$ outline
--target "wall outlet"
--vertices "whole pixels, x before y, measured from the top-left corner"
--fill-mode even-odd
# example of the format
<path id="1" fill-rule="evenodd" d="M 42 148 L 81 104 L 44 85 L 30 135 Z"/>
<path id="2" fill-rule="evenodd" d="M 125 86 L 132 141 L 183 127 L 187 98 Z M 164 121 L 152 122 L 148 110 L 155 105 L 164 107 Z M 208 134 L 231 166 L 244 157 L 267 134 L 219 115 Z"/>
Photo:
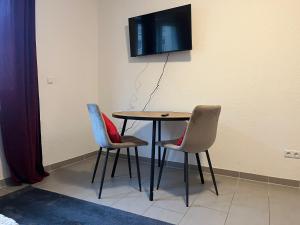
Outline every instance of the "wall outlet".
<path id="1" fill-rule="evenodd" d="M 294 154 L 294 158 L 299 159 L 300 159 L 300 152 L 295 151 Z"/>
<path id="2" fill-rule="evenodd" d="M 284 157 L 287 158 L 300 159 L 300 151 L 292 150 L 284 150 Z"/>

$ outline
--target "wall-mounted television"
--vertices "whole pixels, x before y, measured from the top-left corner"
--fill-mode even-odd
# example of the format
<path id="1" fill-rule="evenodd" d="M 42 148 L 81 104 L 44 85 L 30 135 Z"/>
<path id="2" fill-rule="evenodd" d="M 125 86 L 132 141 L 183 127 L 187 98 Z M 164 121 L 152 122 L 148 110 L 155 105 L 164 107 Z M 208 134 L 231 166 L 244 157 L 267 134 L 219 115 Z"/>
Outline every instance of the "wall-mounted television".
<path id="1" fill-rule="evenodd" d="M 164 53 L 179 51 L 184 51 L 192 49 L 192 35 L 191 12 L 191 4 L 182 6 L 161 11 L 134 17 L 128 19 L 129 23 L 130 49 L 131 57 Z"/>

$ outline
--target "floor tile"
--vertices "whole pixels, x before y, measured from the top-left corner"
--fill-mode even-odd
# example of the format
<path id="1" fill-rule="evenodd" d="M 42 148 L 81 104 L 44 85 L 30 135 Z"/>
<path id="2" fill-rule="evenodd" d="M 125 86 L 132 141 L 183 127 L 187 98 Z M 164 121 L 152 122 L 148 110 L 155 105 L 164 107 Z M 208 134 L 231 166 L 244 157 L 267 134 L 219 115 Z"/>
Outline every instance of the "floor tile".
<path id="1" fill-rule="evenodd" d="M 300 220 L 300 190 L 296 188 L 284 187 L 285 186 L 275 185 L 270 185 L 269 187 L 270 209 L 270 224 L 273 225 L 279 225 L 283 224 L 294 225 L 298 225 Z"/>
<path id="2" fill-rule="evenodd" d="M 269 211 L 268 209 L 262 210 L 258 208 L 248 207 L 246 206 L 232 205 L 229 212 L 227 220 L 225 225 L 268 225 L 269 223 Z"/>
<path id="3" fill-rule="evenodd" d="M 26 184 L 22 184 L 24 185 L 14 186 L 7 186 L 3 188 L 9 193 L 17 191 L 22 189 L 30 185 Z"/>
<path id="4" fill-rule="evenodd" d="M 271 202 L 270 207 L 270 224 L 273 225 L 280 225 L 284 224 L 293 225 L 299 225 L 300 218 L 299 211 L 300 207 L 298 206 L 294 207 L 294 206 L 288 204 L 274 203 Z"/>
<path id="5" fill-rule="evenodd" d="M 242 206 L 264 210 L 268 210 L 269 206 L 268 197 L 268 184 L 266 183 L 258 182 L 247 180 L 242 180 L 242 178 L 239 182 L 237 191 L 236 192 L 233 199 L 232 204 Z"/>
<path id="6" fill-rule="evenodd" d="M 7 192 L 4 188 L 1 188 L 0 191 L 0 197 L 5 195 L 8 194 L 8 190 Z"/>
<path id="7" fill-rule="evenodd" d="M 294 204 L 299 204 L 300 202 L 300 190 L 299 188 L 287 187 L 288 186 L 274 185 L 270 184 L 268 187 L 269 195 L 271 201 L 274 202 L 280 202 L 285 203 L 283 202 Z"/>
<path id="8" fill-rule="evenodd" d="M 247 193 L 251 192 L 251 194 L 262 195 L 267 195 L 268 191 L 268 184 L 263 182 L 251 181 L 252 180 L 239 179 L 238 184 L 238 189 L 240 193 Z"/>
<path id="9" fill-rule="evenodd" d="M 94 184 L 91 184 L 91 166 L 89 160 L 85 160 L 81 163 L 77 163 L 69 167 L 62 168 L 57 170 L 48 177 L 41 182 L 33 186 L 36 187 L 70 196 L 88 200 L 90 201 L 94 198 L 96 202 L 103 200 L 103 204 L 110 205 L 114 203 L 115 201 L 120 199 L 122 194 L 126 194 L 134 190 L 128 183 L 121 182 L 117 183 L 114 181 L 105 181 L 103 188 L 102 195 L 102 199 L 98 201 L 98 195 L 100 183 L 99 182 L 99 178 L 95 180 Z"/>
<path id="10" fill-rule="evenodd" d="M 179 213 L 177 212 L 164 209 L 152 206 L 145 212 L 143 216 L 144 216 L 152 218 L 163 221 L 174 224 L 178 224 L 184 215 L 184 213 Z"/>
<path id="11" fill-rule="evenodd" d="M 194 201 L 193 206 L 201 206 L 217 210 L 222 211 L 227 213 L 230 207 L 232 199 L 233 199 L 233 194 L 219 194 L 218 196 L 215 194 L 209 191 L 205 191 L 201 193 L 200 193 L 196 200 Z"/>
<path id="12" fill-rule="evenodd" d="M 167 196 L 165 197 L 156 199 L 154 205 L 156 207 L 162 208 L 180 213 L 185 213 L 188 209 L 185 204 L 185 198 L 182 196 L 176 197 L 178 196 Z M 196 199 L 190 198 L 189 199 L 190 203 L 194 201 Z"/>
<path id="13" fill-rule="evenodd" d="M 153 202 L 149 201 L 148 197 L 146 193 L 135 193 L 133 194 L 129 194 L 112 205 L 112 207 L 137 214 L 142 215 L 146 212 L 147 209 L 153 205 Z"/>
<path id="14" fill-rule="evenodd" d="M 111 195 L 103 194 L 101 199 L 98 199 L 98 195 L 96 194 L 90 194 L 85 193 L 76 198 L 79 198 L 86 201 L 92 202 L 98 204 L 107 206 L 111 206 L 125 197 L 128 194 L 117 194 Z"/>
<path id="15" fill-rule="evenodd" d="M 180 223 L 180 225 L 224 225 L 225 220 L 227 214 L 223 212 L 218 211 L 202 207 L 198 207 L 192 206 L 194 207 L 190 207 L 190 208 Z"/>
<path id="16" fill-rule="evenodd" d="M 284 224 L 293 225 L 299 224 L 300 219 L 299 217 L 300 199 L 299 189 L 286 187 L 277 185 L 269 185 L 265 183 L 246 180 L 217 175 L 216 178 L 220 196 L 216 196 L 214 186 L 210 174 L 204 172 L 205 184 L 201 184 L 198 171 L 191 169 L 189 174 L 190 192 L 190 208 L 185 207 L 185 185 L 183 179 L 183 170 L 179 168 L 175 168 L 165 167 L 159 190 L 154 189 L 154 201 L 150 202 L 148 198 L 150 179 L 150 165 L 146 163 L 141 163 L 142 192 L 138 192 L 138 182 L 136 174 L 136 166 L 134 160 L 132 160 L 132 179 L 129 179 L 129 174 L 127 160 L 120 158 L 114 178 L 111 178 L 111 174 L 114 158 L 109 158 L 102 194 L 102 198 L 98 199 L 99 188 L 104 157 L 101 158 L 96 176 L 95 182 L 91 185 L 91 176 L 93 171 L 96 158 L 93 157 L 53 171 L 50 176 L 39 183 L 32 186 L 59 193 L 99 204 L 108 206 L 157 219 L 175 224 L 198 225 L 215 225 L 224 224 L 226 219 L 227 225 L 245 225 L 249 224 L 254 225 L 265 225 L 269 223 L 269 215 L 270 217 L 270 225 L 280 225 Z M 12 188 L 0 189 L 0 196 L 24 187 L 10 187 Z M 159 169 L 156 165 L 155 170 L 155 184 L 156 186 Z"/>
<path id="17" fill-rule="evenodd" d="M 216 181 L 218 189 L 219 194 L 222 195 L 232 194 L 235 193 L 238 187 L 237 185 L 238 183 L 238 179 L 236 178 L 219 175 L 216 175 Z M 205 182 L 205 188 L 215 194 L 215 190 L 210 174 L 205 174 L 205 178 L 204 176 Z"/>

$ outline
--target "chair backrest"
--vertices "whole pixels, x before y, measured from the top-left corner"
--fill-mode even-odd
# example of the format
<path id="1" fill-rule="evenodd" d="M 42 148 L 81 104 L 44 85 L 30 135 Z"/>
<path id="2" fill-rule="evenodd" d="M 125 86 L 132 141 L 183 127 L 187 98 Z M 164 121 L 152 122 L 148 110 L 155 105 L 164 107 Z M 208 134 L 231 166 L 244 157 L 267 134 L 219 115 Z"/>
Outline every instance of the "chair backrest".
<path id="1" fill-rule="evenodd" d="M 92 124 L 92 127 L 95 140 L 97 144 L 104 148 L 109 148 L 112 144 L 109 137 L 107 133 L 107 130 L 98 105 L 94 104 L 87 104 L 90 120 Z"/>
<path id="2" fill-rule="evenodd" d="M 194 108 L 192 115 L 190 120 L 181 146 L 185 151 L 194 153 L 204 151 L 209 149 L 213 144 L 215 140 L 217 132 L 218 121 L 221 109 L 221 106 L 213 106 L 199 105 Z"/>

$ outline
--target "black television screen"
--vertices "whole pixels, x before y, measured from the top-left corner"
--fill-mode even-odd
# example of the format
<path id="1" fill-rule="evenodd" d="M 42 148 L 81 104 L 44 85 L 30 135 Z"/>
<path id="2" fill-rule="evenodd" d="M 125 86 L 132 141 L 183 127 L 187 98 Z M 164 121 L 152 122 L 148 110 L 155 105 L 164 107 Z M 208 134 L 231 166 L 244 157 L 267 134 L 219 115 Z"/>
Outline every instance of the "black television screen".
<path id="1" fill-rule="evenodd" d="M 164 53 L 169 52 L 191 50 L 192 48 L 191 13 L 191 4 L 183 6 L 157 12 L 139 16 L 135 17 L 129 18 L 129 25 L 130 47 L 131 55 L 132 57 L 146 55 Z"/>

